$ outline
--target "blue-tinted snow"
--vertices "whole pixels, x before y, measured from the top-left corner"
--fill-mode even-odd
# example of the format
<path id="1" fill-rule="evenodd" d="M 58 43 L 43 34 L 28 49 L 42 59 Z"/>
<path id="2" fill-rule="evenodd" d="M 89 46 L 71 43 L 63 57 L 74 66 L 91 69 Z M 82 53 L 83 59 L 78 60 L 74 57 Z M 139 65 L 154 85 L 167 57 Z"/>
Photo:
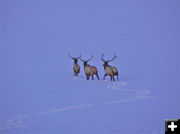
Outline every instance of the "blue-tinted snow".
<path id="1" fill-rule="evenodd" d="M 164 120 L 170 118 L 180 118 L 180 94 L 179 51 L 180 33 L 179 29 L 180 19 L 180 2 L 176 0 L 71 0 L 64 1 L 58 0 L 25 0 L 1 0 L 0 3 L 0 88 L 0 134 L 159 134 L 164 133 Z M 72 68 L 72 60 L 67 57 L 68 52 L 75 56 L 81 54 L 85 59 L 94 54 L 94 59 L 88 63 L 98 67 L 101 80 L 86 81 L 82 64 L 80 61 L 81 71 L 79 78 L 74 78 Z M 103 52 L 108 60 L 115 54 L 119 57 L 110 64 L 118 67 L 120 74 L 120 81 L 112 83 L 108 77 L 106 81 L 102 80 L 104 72 L 100 56 Z"/>

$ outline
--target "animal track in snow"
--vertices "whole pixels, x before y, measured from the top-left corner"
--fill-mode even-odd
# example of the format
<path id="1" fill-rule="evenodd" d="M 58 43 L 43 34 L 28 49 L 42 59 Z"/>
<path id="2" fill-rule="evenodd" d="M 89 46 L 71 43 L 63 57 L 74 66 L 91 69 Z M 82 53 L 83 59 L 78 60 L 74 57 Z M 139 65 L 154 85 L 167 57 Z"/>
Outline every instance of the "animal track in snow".
<path id="1" fill-rule="evenodd" d="M 108 83 L 108 89 L 110 89 L 116 91 L 131 92 L 136 94 L 134 95 L 133 96 L 133 97 L 125 99 L 114 100 L 110 100 L 102 102 L 94 103 L 84 103 L 76 105 L 71 105 L 64 107 L 56 108 L 44 111 L 34 112 L 21 114 L 14 118 L 7 120 L 7 122 L 3 125 L 5 126 L 0 126 L 0 131 L 6 130 L 14 128 L 24 128 L 26 127 L 25 122 L 32 117 L 41 116 L 57 113 L 73 110 L 78 110 L 78 109 L 94 107 L 105 105 L 108 105 L 117 104 L 131 102 L 139 100 L 142 100 L 151 99 L 155 97 L 151 96 L 149 91 L 148 90 L 134 89 L 127 89 L 123 87 L 129 83 L 127 82 L 119 81 L 121 82 L 111 82 L 111 84 Z"/>

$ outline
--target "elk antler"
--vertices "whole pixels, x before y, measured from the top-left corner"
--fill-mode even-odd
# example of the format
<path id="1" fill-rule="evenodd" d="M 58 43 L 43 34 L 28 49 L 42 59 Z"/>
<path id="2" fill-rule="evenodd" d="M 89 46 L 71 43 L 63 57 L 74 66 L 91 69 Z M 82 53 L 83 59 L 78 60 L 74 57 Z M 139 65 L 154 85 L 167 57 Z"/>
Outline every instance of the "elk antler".
<path id="1" fill-rule="evenodd" d="M 93 56 L 92 56 L 86 61 L 88 62 L 93 59 Z"/>
<path id="2" fill-rule="evenodd" d="M 86 61 L 80 58 L 80 61 L 84 62 Z"/>
<path id="3" fill-rule="evenodd" d="M 110 62 L 117 58 L 117 56 L 115 55 L 112 56 L 114 57 L 110 60 L 105 60 L 104 58 L 104 54 L 100 55 L 103 57 L 99 58 L 104 62 Z"/>
<path id="4" fill-rule="evenodd" d="M 112 59 L 107 61 L 108 62 L 110 62 L 117 58 L 116 54 L 115 56 L 114 54 Z"/>
<path id="5" fill-rule="evenodd" d="M 100 55 L 103 57 L 99 58 L 104 62 L 108 62 L 104 59 L 104 54 Z"/>
<path id="6" fill-rule="evenodd" d="M 88 61 L 92 60 L 93 56 L 92 56 L 87 60 L 85 60 L 80 58 L 81 61 L 84 62 L 90 62 Z"/>
<path id="7" fill-rule="evenodd" d="M 76 59 L 80 59 L 81 58 L 81 54 L 77 57 L 76 58 Z"/>
<path id="8" fill-rule="evenodd" d="M 76 59 L 80 59 L 81 57 L 81 55 L 80 55 L 77 57 L 72 57 L 69 52 L 68 55 L 71 59 L 75 60 Z"/>
<path id="9" fill-rule="evenodd" d="M 72 59 L 76 59 L 70 55 L 70 53 L 68 53 L 68 56 Z"/>

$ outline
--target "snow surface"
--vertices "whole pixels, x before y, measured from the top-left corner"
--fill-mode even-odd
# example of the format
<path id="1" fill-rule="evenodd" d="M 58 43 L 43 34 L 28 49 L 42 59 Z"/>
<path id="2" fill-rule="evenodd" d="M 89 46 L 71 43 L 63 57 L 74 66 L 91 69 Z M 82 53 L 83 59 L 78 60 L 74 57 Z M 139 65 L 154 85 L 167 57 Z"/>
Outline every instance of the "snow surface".
<path id="1" fill-rule="evenodd" d="M 1 63 L 0 68 L 0 134 L 160 134 L 164 133 L 165 119 L 169 119 L 180 118 L 180 70 L 179 39 L 180 32 L 179 28 L 180 20 L 180 2 L 177 0 L 107 0 L 69 0 L 65 1 L 57 0 L 50 1 L 46 0 L 25 0 L 0 0 L 0 59 Z M 78 78 L 74 78 L 72 67 L 73 61 L 67 57 L 68 52 L 75 56 L 81 54 L 85 59 L 92 55 L 95 57 L 88 63 L 95 66 L 99 69 L 100 80 L 86 81 L 81 61 L 81 72 Z M 110 82 L 108 77 L 105 81 L 102 80 L 104 72 L 100 55 L 104 52 L 106 59 L 111 58 L 114 53 L 119 57 L 109 64 L 118 67 L 120 74 L 120 80 L 115 82 Z"/>

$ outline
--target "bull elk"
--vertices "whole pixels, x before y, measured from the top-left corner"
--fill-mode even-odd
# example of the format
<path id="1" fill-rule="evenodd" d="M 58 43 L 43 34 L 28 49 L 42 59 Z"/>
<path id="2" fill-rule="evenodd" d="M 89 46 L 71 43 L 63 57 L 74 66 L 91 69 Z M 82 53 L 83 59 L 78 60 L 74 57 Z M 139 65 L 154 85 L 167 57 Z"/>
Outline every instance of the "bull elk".
<path id="1" fill-rule="evenodd" d="M 94 76 L 95 74 L 97 78 L 99 81 L 98 69 L 94 66 L 89 65 L 88 63 L 91 59 L 92 61 L 93 56 L 91 56 L 88 60 L 84 60 L 80 58 L 81 61 L 83 62 L 85 74 L 86 76 L 86 78 L 88 81 L 91 76 L 92 80 L 94 80 Z"/>
<path id="2" fill-rule="evenodd" d="M 82 58 L 81 57 L 81 56 L 76 57 L 72 57 L 69 52 L 68 55 L 72 60 L 74 60 L 73 68 L 74 74 L 74 76 L 78 76 L 78 75 L 80 72 L 80 67 L 78 63 L 78 59 Z"/>
<path id="3" fill-rule="evenodd" d="M 115 81 L 114 75 L 115 76 L 117 76 L 117 81 L 119 79 L 118 76 L 118 72 L 117 68 L 108 64 L 110 62 L 117 58 L 117 57 L 115 54 L 111 60 L 105 60 L 104 58 L 104 54 L 102 54 L 102 57 L 100 59 L 104 62 L 103 66 L 104 66 L 105 73 L 103 79 L 104 81 L 106 76 L 110 76 L 110 80 L 113 81 L 111 80 Z"/>

